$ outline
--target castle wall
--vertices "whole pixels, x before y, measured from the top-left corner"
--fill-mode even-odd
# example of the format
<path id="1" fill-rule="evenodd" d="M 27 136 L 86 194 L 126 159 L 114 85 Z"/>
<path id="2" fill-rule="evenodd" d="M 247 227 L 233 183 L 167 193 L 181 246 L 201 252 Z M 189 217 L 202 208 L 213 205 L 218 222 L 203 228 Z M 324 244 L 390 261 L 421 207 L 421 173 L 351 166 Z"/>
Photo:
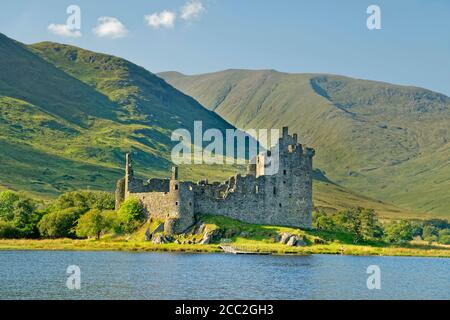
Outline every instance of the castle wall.
<path id="1" fill-rule="evenodd" d="M 194 210 L 196 214 L 218 214 L 250 223 L 274 225 L 294 226 L 307 228 L 311 228 L 312 196 L 312 162 L 310 157 L 303 155 L 295 154 L 296 160 L 291 159 L 280 165 L 280 170 L 278 174 L 270 176 L 261 176 L 257 178 L 252 175 L 236 177 L 219 186 L 207 185 L 194 185 L 195 203 Z M 223 191 L 225 186 L 229 188 Z"/>
<path id="2" fill-rule="evenodd" d="M 192 189 L 191 184 L 187 183 L 180 183 L 177 181 L 170 181 L 171 184 L 169 192 L 153 192 L 131 193 L 127 196 L 137 197 L 143 205 L 146 211 L 147 216 L 157 220 L 166 221 L 165 228 L 168 233 L 180 233 L 184 231 L 195 223 L 194 210 L 194 195 Z"/>
<path id="3" fill-rule="evenodd" d="M 144 206 L 149 217 L 165 221 L 165 232 L 170 234 L 183 232 L 195 223 L 195 214 L 205 214 L 220 215 L 250 223 L 310 228 L 312 221 L 312 159 L 314 155 L 314 149 L 305 148 L 297 142 L 297 135 L 288 136 L 287 128 L 283 128 L 283 136 L 278 140 L 278 145 L 257 157 L 255 163 L 250 164 L 248 170 L 249 174 L 245 176 L 237 175 L 222 183 L 209 184 L 205 181 L 197 183 L 178 181 L 178 168 L 173 167 L 171 179 L 151 179 L 145 182 L 134 177 L 131 162 L 131 157 L 127 155 L 124 198 L 118 186 L 117 197 L 118 201 L 133 195 L 138 198 Z"/>
<path id="4" fill-rule="evenodd" d="M 147 181 L 142 180 L 144 179 L 135 178 L 133 175 L 128 178 L 127 189 L 128 193 L 137 193 L 160 192 L 169 192 L 170 180 L 168 179 L 161 179 L 153 178 Z"/>

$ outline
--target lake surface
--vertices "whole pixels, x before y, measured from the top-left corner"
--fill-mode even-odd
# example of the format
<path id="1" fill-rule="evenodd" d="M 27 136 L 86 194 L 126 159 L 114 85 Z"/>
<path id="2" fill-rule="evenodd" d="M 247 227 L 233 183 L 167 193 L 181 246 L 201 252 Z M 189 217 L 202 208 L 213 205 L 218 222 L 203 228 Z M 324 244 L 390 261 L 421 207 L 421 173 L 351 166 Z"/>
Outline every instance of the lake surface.
<path id="1" fill-rule="evenodd" d="M 214 254 L 135 253 L 113 252 L 14 251 L 0 251 L 0 299 L 450 299 L 450 259 L 395 257 L 361 257 L 322 255 L 302 256 L 254 256 Z M 69 290 L 65 282 L 69 276 L 66 272 L 69 265 L 79 266 L 81 273 L 81 290 Z M 378 265 L 381 271 L 381 289 L 369 290 L 367 286 L 367 268 L 371 265 Z"/>

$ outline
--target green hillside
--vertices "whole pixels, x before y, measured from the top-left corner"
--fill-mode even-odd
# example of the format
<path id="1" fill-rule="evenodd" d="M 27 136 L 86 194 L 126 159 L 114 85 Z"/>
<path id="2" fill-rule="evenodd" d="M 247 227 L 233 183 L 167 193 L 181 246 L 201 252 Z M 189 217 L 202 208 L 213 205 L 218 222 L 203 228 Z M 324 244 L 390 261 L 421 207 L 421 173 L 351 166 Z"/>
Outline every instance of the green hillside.
<path id="1" fill-rule="evenodd" d="M 151 73 L 125 60 L 68 46 L 49 43 L 39 44 L 30 48 L 0 34 L 0 187 L 30 192 L 43 198 L 73 189 L 90 189 L 113 190 L 117 179 L 123 175 L 124 153 L 133 150 L 138 174 L 149 176 L 167 176 L 171 165 L 170 156 L 172 145 L 170 138 L 171 131 L 176 128 L 192 128 L 194 120 L 202 120 L 205 128 L 213 127 L 222 130 L 233 127 L 214 113 L 204 108 L 191 98 L 181 93 Z M 205 178 L 201 167 L 192 167 L 181 171 L 188 178 Z M 213 177 L 222 177 L 235 172 L 237 168 L 225 168 L 224 172 L 211 169 L 207 172 Z"/>
<path id="2" fill-rule="evenodd" d="M 169 175 L 171 147 L 170 134 L 173 129 L 184 128 L 191 130 L 194 120 L 202 120 L 204 128 L 217 128 L 221 130 L 235 128 L 214 112 L 206 109 L 195 100 L 174 88 L 157 76 L 123 59 L 70 46 L 48 42 L 27 46 L 0 34 L 0 190 L 9 189 L 27 192 L 42 198 L 52 197 L 62 192 L 76 189 L 113 190 L 117 179 L 123 175 L 124 153 L 133 150 L 137 173 L 144 177 L 156 176 L 160 177 Z M 325 210 L 336 210 L 352 206 L 362 206 L 374 208 L 384 217 L 416 217 L 409 211 L 369 198 L 329 182 L 317 181 L 315 185 L 315 204 Z M 205 178 L 212 180 L 221 180 L 243 170 L 243 167 L 197 165 L 181 167 L 181 178 L 197 180 Z M 292 121 L 285 119 L 286 123 L 293 127 Z"/>
<path id="3" fill-rule="evenodd" d="M 274 128 L 288 125 L 293 132 L 298 132 L 303 142 L 316 148 L 315 166 L 321 168 L 331 180 L 359 193 L 420 212 L 431 212 L 437 215 L 446 215 L 450 214 L 450 116 L 450 97 L 420 88 L 401 86 L 378 82 L 354 79 L 340 76 L 312 74 L 290 74 L 267 70 L 258 71 L 238 70 L 228 70 L 209 74 L 188 76 L 175 72 L 158 74 L 176 88 L 193 97 L 206 107 L 216 112 L 226 120 L 240 128 Z"/>

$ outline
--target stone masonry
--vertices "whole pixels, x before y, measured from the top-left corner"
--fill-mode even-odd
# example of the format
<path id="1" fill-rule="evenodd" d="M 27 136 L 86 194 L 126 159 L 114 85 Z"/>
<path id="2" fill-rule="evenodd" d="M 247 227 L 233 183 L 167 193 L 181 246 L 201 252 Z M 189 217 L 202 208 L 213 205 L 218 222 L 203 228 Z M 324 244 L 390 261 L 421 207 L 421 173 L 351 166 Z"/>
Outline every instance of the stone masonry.
<path id="1" fill-rule="evenodd" d="M 145 182 L 135 177 L 133 172 L 131 155 L 127 153 L 125 179 L 119 180 L 118 187 L 116 191 L 116 206 L 119 206 L 121 202 L 131 196 L 138 198 L 143 205 L 149 217 L 157 220 L 164 221 L 164 229 L 167 234 L 178 234 L 184 232 L 196 223 L 196 215 L 201 214 L 221 215 L 249 223 L 310 228 L 312 221 L 312 159 L 315 153 L 314 149 L 304 147 L 298 143 L 296 133 L 292 136 L 288 134 L 288 128 L 284 126 L 282 136 L 279 140 L 277 145 L 257 156 L 248 167 L 247 175 L 243 176 L 239 174 L 221 183 L 209 183 L 205 180 L 196 183 L 188 181 L 178 181 L 178 167 L 172 167 L 172 174 L 170 179 L 151 179 Z"/>

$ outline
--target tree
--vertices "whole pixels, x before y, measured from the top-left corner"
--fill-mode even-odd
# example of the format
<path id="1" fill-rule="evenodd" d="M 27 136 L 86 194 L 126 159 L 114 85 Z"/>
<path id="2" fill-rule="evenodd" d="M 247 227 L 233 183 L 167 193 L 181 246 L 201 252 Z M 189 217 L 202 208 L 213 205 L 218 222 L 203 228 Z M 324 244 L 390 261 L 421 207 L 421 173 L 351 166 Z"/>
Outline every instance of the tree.
<path id="1" fill-rule="evenodd" d="M 335 225 L 331 216 L 325 213 L 321 214 L 317 214 L 313 219 L 313 227 L 318 230 L 326 230 L 331 231 L 335 229 Z"/>
<path id="2" fill-rule="evenodd" d="M 36 202 L 22 195 L 9 191 L 0 192 L 0 221 L 7 222 L 9 226 L 12 226 L 17 229 L 19 233 L 16 237 L 36 237 L 39 235 L 37 227 L 37 224 L 40 219 L 40 215 L 37 211 L 37 206 Z"/>
<path id="3" fill-rule="evenodd" d="M 430 243 L 438 240 L 439 234 L 439 229 L 433 225 L 431 224 L 427 225 L 426 224 L 423 228 L 422 235 L 423 240 L 430 242 Z"/>
<path id="4" fill-rule="evenodd" d="M 50 211 L 54 211 L 60 209 L 74 208 L 78 208 L 82 209 L 86 212 L 91 209 L 108 210 L 113 210 L 115 205 L 114 195 L 110 193 L 104 192 L 82 191 L 75 191 L 71 192 L 68 192 L 61 195 L 54 202 L 51 206 Z"/>
<path id="5" fill-rule="evenodd" d="M 144 209 L 140 201 L 134 197 L 130 197 L 122 203 L 121 207 L 118 211 L 118 220 L 122 222 L 124 231 L 127 232 L 131 232 L 135 230 L 144 219 L 145 217 L 144 213 Z"/>
<path id="6" fill-rule="evenodd" d="M 92 209 L 83 215 L 79 218 L 78 223 L 76 227 L 76 235 L 83 238 L 90 237 L 96 237 L 97 240 L 99 240 L 102 233 L 109 231 L 111 228 L 111 222 L 107 215 L 97 209 Z"/>
<path id="7" fill-rule="evenodd" d="M 341 211 L 333 215 L 333 219 L 335 226 L 336 231 L 348 233 L 354 236 L 354 243 L 358 242 L 363 238 L 361 232 L 361 222 L 357 212 L 349 209 L 350 210 Z"/>
<path id="8" fill-rule="evenodd" d="M 0 239 L 12 239 L 21 237 L 21 231 L 11 222 L 4 221 L 0 220 Z"/>
<path id="9" fill-rule="evenodd" d="M 405 220 L 401 220 L 401 221 L 390 223 L 385 229 L 385 240 L 391 243 L 402 243 L 407 241 L 412 240 L 413 230 L 411 223 Z"/>
<path id="10" fill-rule="evenodd" d="M 4 221 L 9 221 L 13 220 L 14 216 L 14 208 L 15 204 L 20 198 L 18 194 L 14 192 L 10 191 L 3 191 L 5 192 L 0 192 L 0 219 Z"/>
<path id="11" fill-rule="evenodd" d="M 439 243 L 444 244 L 450 244 L 450 228 L 446 229 L 444 229 L 439 231 Z"/>
<path id="12" fill-rule="evenodd" d="M 53 211 L 43 216 L 41 220 L 38 225 L 40 234 L 45 237 L 56 238 L 65 237 L 72 238 L 76 237 L 75 229 L 78 220 L 85 210 L 81 208 L 68 208 L 65 209 Z"/>
<path id="13" fill-rule="evenodd" d="M 313 226 L 320 230 L 336 231 L 351 234 L 355 243 L 363 240 L 367 241 L 376 238 L 381 238 L 383 234 L 383 228 L 377 218 L 375 211 L 372 209 L 357 208 L 355 209 L 349 209 L 341 211 L 332 215 L 328 215 L 323 212 L 317 212 L 313 217 Z"/>
<path id="14" fill-rule="evenodd" d="M 375 210 L 369 209 L 358 208 L 358 217 L 360 221 L 359 226 L 360 224 L 360 229 L 359 233 L 364 240 L 368 240 L 376 238 L 381 238 L 383 235 L 383 228 L 379 222 L 376 215 Z"/>

